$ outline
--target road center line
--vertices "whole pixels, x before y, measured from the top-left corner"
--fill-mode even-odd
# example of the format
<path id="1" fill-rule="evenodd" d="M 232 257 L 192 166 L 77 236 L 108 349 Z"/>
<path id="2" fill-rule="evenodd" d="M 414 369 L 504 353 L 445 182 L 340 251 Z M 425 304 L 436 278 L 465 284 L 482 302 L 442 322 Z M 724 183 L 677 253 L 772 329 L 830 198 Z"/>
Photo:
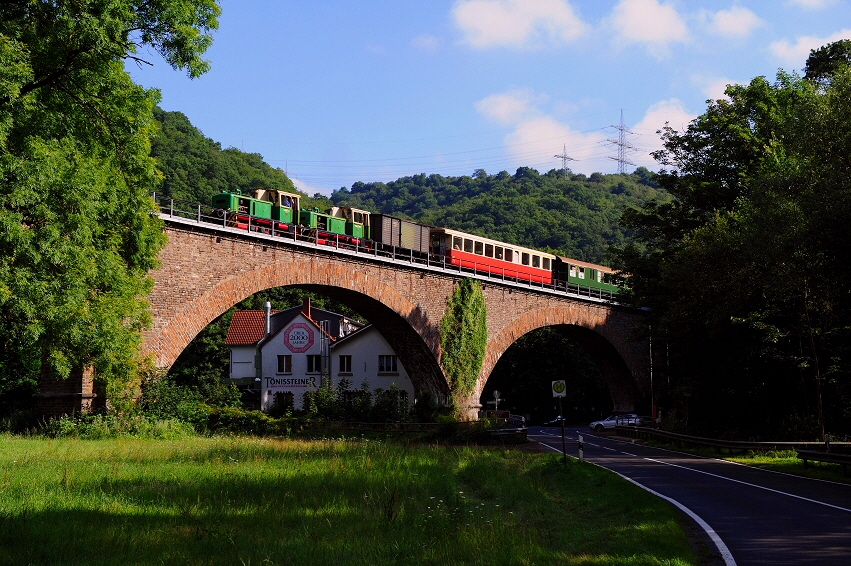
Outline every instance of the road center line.
<path id="1" fill-rule="evenodd" d="M 645 457 L 641 457 L 627 452 L 622 452 L 623 454 L 642 459 L 703 474 L 713 477 L 744 485 L 787 496 L 809 502 L 825 506 L 831 508 L 851 513 L 851 509 L 846 508 L 820 501 L 759 485 L 712 473 L 672 463 Z"/>

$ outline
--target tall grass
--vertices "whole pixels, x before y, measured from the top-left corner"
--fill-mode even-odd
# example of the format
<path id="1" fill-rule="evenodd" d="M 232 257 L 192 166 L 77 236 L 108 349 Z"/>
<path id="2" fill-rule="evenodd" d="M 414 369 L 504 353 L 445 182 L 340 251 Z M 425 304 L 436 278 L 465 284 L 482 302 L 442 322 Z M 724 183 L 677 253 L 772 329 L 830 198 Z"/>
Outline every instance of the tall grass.
<path id="1" fill-rule="evenodd" d="M 41 439 L 0 436 L 0 564 L 253 564 L 258 565 L 313 564 L 693 564 L 697 562 L 674 510 L 645 492 L 594 466 L 571 462 L 565 470 L 558 455 L 466 447 L 402 446 L 376 442 L 302 441 L 231 437 L 175 439 Z"/>

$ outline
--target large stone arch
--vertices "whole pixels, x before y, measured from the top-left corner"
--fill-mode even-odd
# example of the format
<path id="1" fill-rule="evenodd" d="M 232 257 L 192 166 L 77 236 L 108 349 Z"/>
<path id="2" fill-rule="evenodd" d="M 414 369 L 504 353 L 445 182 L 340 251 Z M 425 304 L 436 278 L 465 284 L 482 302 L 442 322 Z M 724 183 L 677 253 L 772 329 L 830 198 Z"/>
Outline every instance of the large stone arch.
<path id="1" fill-rule="evenodd" d="M 178 232 L 169 234 L 169 244 L 161 257 L 164 267 L 153 273 L 155 288 L 151 296 L 155 325 L 144 335 L 143 354 L 152 354 L 156 367 L 170 367 L 195 336 L 205 327 L 228 309 L 252 294 L 272 287 L 293 286 L 317 291 L 349 305 L 373 323 L 394 349 L 409 372 L 416 389 L 427 388 L 440 397 L 448 396 L 448 386 L 434 354 L 439 348 L 439 325 L 433 323 L 422 309 L 391 285 L 362 270 L 353 269 L 351 262 L 315 255 L 295 254 L 290 250 L 246 246 L 241 242 L 218 242 L 213 238 L 201 239 Z M 195 276 L 187 278 L 179 260 L 193 247 L 214 248 L 218 257 L 240 257 L 239 265 L 220 265 L 201 280 L 197 272 L 201 267 L 194 266 Z M 261 256 L 258 261 L 249 261 L 246 252 Z M 174 283 L 181 281 L 186 289 L 175 289 Z M 205 252 L 197 248 L 197 258 L 205 258 Z M 169 252 L 174 252 L 177 258 L 169 257 Z M 239 245 L 239 250 L 227 249 Z"/>
<path id="2" fill-rule="evenodd" d="M 508 348 L 523 335 L 543 327 L 555 327 L 563 334 L 583 347 L 600 371 L 610 393 L 615 411 L 635 412 L 643 399 L 644 392 L 640 386 L 642 379 L 631 368 L 643 368 L 641 361 L 636 359 L 636 344 L 630 342 L 618 330 L 619 325 L 613 324 L 608 320 L 614 312 L 610 309 L 584 308 L 580 305 L 552 306 L 521 313 L 489 340 L 482 369 L 477 385 L 476 394 L 478 398 L 498 361 Z"/>

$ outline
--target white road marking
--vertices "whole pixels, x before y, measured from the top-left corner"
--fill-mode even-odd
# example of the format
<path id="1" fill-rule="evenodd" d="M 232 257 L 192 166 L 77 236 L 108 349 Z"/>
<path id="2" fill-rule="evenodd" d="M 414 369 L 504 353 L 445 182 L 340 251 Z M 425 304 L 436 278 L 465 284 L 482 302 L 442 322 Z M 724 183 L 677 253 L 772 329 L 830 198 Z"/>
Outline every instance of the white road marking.
<path id="1" fill-rule="evenodd" d="M 727 546 L 720 537 L 701 517 L 679 502 L 669 497 L 655 491 L 639 483 L 632 479 L 612 470 L 610 470 L 631 483 L 671 503 L 693 519 L 707 534 L 715 545 L 724 561 L 726 566 L 736 566 L 736 562 Z"/>
<path id="2" fill-rule="evenodd" d="M 625 451 L 621 451 L 622 454 L 637 458 L 687 470 L 717 478 L 771 492 L 797 499 L 817 504 L 838 510 L 851 513 L 851 509 L 816 500 L 767 487 L 700 470 L 694 468 L 646 457 L 642 457 Z M 617 451 L 604 446 L 587 443 L 586 444 Z"/>
<path id="3" fill-rule="evenodd" d="M 737 566 L 731 552 L 715 531 L 699 516 L 684 505 L 677 501 L 671 498 L 661 494 L 615 471 L 604 467 L 592 462 L 591 463 L 614 473 L 633 484 L 671 503 L 690 517 L 704 530 L 717 549 L 724 561 L 726 566 Z M 544 443 L 539 443 L 544 446 L 561 454 L 562 451 L 554 447 Z M 576 459 L 576 458 L 568 454 L 569 457 Z"/>
<path id="4" fill-rule="evenodd" d="M 775 489 L 743 481 L 684 466 L 650 458 L 642 457 L 642 459 L 695 472 L 736 483 L 764 490 L 782 495 L 825 506 L 831 508 L 851 513 L 851 509 L 846 508 L 820 501 L 801 496 Z M 635 455 L 629 454 L 630 455 L 636 457 Z"/>

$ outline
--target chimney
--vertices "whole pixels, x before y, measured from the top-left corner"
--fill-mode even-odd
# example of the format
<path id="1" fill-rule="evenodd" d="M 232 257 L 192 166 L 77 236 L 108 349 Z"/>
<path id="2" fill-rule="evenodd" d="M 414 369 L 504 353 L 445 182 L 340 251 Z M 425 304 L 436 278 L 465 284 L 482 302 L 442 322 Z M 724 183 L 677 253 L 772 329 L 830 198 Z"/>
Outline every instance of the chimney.
<path id="1" fill-rule="evenodd" d="M 265 336 L 268 337 L 271 333 L 271 304 L 268 300 L 264 305 L 265 309 Z"/>
<path id="2" fill-rule="evenodd" d="M 308 318 L 311 318 L 311 306 L 310 299 L 309 297 L 305 297 L 303 303 L 302 310 L 302 314 Z"/>

